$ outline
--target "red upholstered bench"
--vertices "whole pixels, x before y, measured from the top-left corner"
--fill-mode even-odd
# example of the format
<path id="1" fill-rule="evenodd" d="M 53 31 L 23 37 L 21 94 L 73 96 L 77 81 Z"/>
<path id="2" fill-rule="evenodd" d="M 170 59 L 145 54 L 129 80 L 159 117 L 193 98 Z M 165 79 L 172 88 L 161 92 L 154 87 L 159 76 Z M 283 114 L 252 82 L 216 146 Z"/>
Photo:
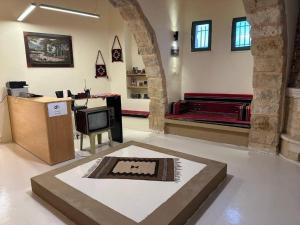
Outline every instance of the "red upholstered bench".
<path id="1" fill-rule="evenodd" d="M 122 116 L 134 117 L 147 118 L 149 117 L 149 112 L 143 111 L 126 110 L 122 110 Z"/>
<path id="2" fill-rule="evenodd" d="M 246 128 L 250 128 L 251 107 L 252 95 L 234 94 L 222 94 L 200 93 L 185 93 L 183 101 L 180 101 L 171 103 L 171 108 L 170 113 L 166 115 L 166 118 L 169 119 L 189 121 L 203 123 L 217 124 L 222 125 L 229 126 Z"/>

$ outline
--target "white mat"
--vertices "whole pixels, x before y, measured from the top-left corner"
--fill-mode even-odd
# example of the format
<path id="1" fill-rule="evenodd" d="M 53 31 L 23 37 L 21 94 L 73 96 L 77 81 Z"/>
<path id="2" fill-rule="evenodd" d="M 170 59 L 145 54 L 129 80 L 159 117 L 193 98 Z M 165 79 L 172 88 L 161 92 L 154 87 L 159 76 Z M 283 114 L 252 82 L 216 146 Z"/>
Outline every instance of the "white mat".
<path id="1" fill-rule="evenodd" d="M 180 158 L 180 162 L 182 167 L 180 182 L 174 182 L 142 181 L 137 180 L 115 179 L 98 179 L 82 178 L 88 170 L 97 160 L 92 161 L 60 174 L 56 175 L 56 177 L 65 183 L 114 210 L 138 223 L 142 221 L 156 209 L 165 202 L 192 178 L 207 166 L 204 164 L 198 163 Z M 108 156 L 125 157 L 154 158 L 163 158 L 167 157 L 172 158 L 176 158 L 174 156 L 160 153 L 136 146 L 133 145 L 117 151 Z"/>

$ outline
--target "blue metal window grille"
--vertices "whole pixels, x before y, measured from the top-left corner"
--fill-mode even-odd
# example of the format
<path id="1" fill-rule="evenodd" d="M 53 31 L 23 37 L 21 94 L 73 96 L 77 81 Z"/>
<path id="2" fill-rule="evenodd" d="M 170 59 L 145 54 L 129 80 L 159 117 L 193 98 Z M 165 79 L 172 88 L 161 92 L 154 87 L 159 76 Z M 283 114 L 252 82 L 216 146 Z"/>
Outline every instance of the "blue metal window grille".
<path id="1" fill-rule="evenodd" d="M 192 51 L 207 51 L 211 49 L 211 28 L 212 24 L 211 21 L 196 21 L 198 22 L 193 22 L 192 29 Z"/>
<path id="2" fill-rule="evenodd" d="M 237 18 L 233 19 L 233 23 L 232 40 L 232 49 L 233 51 L 240 50 L 249 50 L 251 46 L 251 35 L 250 37 L 251 26 L 250 24 L 245 17 L 241 18 Z"/>

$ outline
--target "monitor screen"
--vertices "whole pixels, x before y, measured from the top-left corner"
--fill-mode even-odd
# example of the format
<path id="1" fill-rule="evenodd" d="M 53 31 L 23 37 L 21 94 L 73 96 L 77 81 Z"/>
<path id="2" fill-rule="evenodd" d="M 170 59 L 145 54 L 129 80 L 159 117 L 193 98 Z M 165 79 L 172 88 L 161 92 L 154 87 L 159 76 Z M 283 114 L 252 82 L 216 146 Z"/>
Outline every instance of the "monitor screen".
<path id="1" fill-rule="evenodd" d="M 105 128 L 107 128 L 109 126 L 108 121 L 108 114 L 107 116 L 108 111 L 104 110 L 106 111 L 102 111 L 94 113 L 88 114 L 88 117 L 89 131 L 94 131 L 99 130 Z"/>

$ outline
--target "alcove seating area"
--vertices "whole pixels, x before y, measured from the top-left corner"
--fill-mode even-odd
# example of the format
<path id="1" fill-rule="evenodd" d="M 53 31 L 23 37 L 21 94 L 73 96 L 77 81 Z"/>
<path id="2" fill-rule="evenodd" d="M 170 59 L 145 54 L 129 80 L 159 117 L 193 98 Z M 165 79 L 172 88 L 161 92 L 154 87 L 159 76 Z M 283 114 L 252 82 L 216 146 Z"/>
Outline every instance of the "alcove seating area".
<path id="1" fill-rule="evenodd" d="M 196 138 L 207 139 L 207 140 L 247 146 L 250 126 L 252 95 L 236 94 L 225 94 L 203 93 L 184 93 L 184 100 L 179 100 L 181 101 L 171 103 L 171 108 L 170 113 L 166 115 L 166 133 L 181 135 Z"/>

